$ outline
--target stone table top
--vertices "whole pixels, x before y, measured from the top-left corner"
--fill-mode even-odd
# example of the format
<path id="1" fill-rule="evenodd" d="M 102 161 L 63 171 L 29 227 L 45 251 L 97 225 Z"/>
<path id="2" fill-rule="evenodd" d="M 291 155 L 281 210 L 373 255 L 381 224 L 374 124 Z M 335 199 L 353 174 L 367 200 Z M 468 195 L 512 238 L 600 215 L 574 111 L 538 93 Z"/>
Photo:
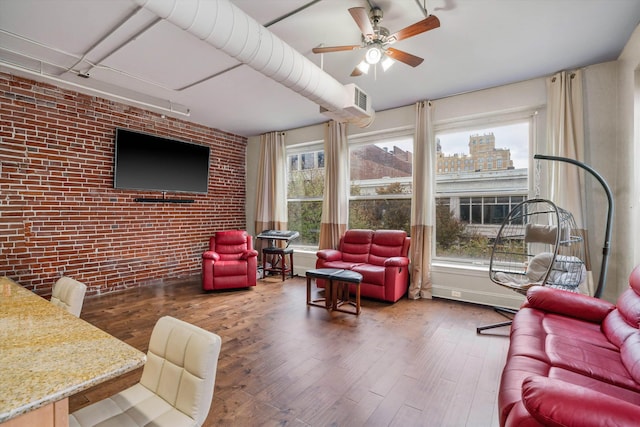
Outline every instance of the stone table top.
<path id="1" fill-rule="evenodd" d="M 81 391 L 144 365 L 146 358 L 145 354 L 83 320 L 76 317 L 16 283 L 7 277 L 0 277 L 0 423 L 22 414 L 68 397 Z"/>

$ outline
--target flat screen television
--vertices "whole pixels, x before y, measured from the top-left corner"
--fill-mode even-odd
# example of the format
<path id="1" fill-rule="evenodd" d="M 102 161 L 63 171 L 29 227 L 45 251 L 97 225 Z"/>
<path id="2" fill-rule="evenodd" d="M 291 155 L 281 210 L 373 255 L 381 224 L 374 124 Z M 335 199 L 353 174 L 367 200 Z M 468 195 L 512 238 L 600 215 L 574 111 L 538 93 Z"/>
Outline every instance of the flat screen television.
<path id="1" fill-rule="evenodd" d="M 166 192 L 207 193 L 208 185 L 210 147 L 129 130 L 117 127 L 115 134 L 115 151 L 114 188 L 122 189 L 145 190 Z"/>

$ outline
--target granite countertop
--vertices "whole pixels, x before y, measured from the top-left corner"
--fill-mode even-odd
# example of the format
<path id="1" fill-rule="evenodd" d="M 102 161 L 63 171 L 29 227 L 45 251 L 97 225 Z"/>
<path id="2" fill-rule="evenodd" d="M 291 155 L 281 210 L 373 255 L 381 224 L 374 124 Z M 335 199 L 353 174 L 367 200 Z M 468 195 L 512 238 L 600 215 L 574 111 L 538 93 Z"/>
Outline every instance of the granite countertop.
<path id="1" fill-rule="evenodd" d="M 142 366 L 146 360 L 145 354 L 79 318 L 72 315 L 6 277 L 0 277 L 0 423 L 22 414 L 68 397 L 90 387 Z"/>

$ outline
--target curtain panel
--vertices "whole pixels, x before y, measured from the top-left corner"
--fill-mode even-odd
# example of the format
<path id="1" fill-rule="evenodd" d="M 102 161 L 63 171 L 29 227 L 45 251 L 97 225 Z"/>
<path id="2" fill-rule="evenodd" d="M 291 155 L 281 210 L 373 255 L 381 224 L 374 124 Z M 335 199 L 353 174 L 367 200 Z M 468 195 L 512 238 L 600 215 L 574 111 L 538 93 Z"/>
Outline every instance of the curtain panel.
<path id="1" fill-rule="evenodd" d="M 410 299 L 432 298 L 431 266 L 433 241 L 435 228 L 435 164 L 436 146 L 432 120 L 433 108 L 431 102 L 427 101 L 416 102 L 416 125 L 414 141 L 413 172 L 413 196 L 411 208 L 411 244 L 410 248 L 411 270 L 411 281 L 408 294 Z"/>
<path id="2" fill-rule="evenodd" d="M 337 247 L 341 236 L 345 233 L 348 223 L 348 207 L 350 191 L 349 182 L 349 149 L 347 135 L 347 124 L 330 121 L 325 125 L 324 140 L 325 166 L 325 178 L 319 240 L 319 249 L 332 249 Z"/>
<path id="3" fill-rule="evenodd" d="M 558 72 L 547 79 L 547 137 L 548 151 L 552 156 L 567 157 L 584 163 L 584 113 L 583 74 L 582 70 Z M 550 162 L 547 167 L 547 172 L 550 177 L 550 198 L 559 206 L 572 213 L 578 227 L 588 248 L 588 237 L 586 219 L 586 205 L 583 195 L 585 191 L 585 178 L 583 169 L 564 162 Z M 586 291 L 592 296 L 595 291 L 593 281 L 590 276 Z M 592 271 L 587 250 L 585 263 L 588 270 Z"/>
<path id="4" fill-rule="evenodd" d="M 255 224 L 256 233 L 269 229 L 282 230 L 287 230 L 286 172 L 285 132 L 271 132 L 261 135 L 260 156 L 258 170 L 256 219 Z M 262 248 L 256 248 L 260 254 Z"/>

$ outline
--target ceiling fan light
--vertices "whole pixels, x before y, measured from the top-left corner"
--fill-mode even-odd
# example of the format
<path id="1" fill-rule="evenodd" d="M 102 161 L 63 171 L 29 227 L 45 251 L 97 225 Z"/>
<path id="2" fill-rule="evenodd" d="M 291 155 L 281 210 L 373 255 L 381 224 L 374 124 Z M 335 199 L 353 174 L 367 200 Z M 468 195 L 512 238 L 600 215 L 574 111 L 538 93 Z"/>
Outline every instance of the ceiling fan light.
<path id="1" fill-rule="evenodd" d="M 377 64 L 381 59 L 382 57 L 382 53 L 380 49 L 375 46 L 368 49 L 365 56 L 365 59 L 368 64 L 373 65 Z"/>
<path id="2" fill-rule="evenodd" d="M 369 69 L 370 65 L 364 60 L 357 65 L 357 68 L 364 74 L 368 74 Z"/>
<path id="3" fill-rule="evenodd" d="M 384 56 L 386 57 L 382 60 L 381 64 L 383 71 L 387 71 L 395 62 L 391 57 L 387 56 Z"/>

